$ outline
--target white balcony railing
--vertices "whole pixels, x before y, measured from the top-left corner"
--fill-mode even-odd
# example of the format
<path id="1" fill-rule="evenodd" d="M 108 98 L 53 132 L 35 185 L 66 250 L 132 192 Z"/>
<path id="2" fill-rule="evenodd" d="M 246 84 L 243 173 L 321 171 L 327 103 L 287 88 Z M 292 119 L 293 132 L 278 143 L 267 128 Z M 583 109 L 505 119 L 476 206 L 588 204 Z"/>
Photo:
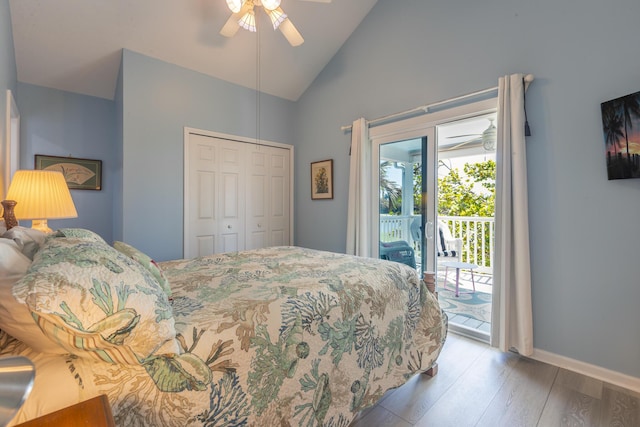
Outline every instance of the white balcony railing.
<path id="1" fill-rule="evenodd" d="M 462 239 L 462 261 L 479 265 L 478 272 L 492 274 L 492 261 L 494 256 L 495 226 L 494 218 L 486 217 L 473 217 L 439 216 L 438 219 L 446 223 L 453 237 Z M 380 215 L 380 239 L 385 242 L 403 240 L 407 242 L 414 248 L 418 262 L 421 257 L 420 246 L 413 238 L 411 234 L 411 225 L 415 218 L 419 220 L 419 216 Z"/>

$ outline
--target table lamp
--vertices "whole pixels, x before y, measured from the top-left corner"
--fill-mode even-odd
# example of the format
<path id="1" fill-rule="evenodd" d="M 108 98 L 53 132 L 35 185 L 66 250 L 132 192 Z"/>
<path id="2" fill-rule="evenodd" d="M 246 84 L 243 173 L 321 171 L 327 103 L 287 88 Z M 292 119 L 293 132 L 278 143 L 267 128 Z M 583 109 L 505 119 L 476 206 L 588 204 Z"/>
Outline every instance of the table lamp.
<path id="1" fill-rule="evenodd" d="M 35 368 L 32 362 L 24 356 L 7 356 L 0 359 L 0 426 L 5 426 L 11 421 L 30 393 L 33 386 L 35 375 Z"/>
<path id="2" fill-rule="evenodd" d="M 17 170 L 14 175 L 7 193 L 6 200 L 2 201 L 6 226 L 8 230 L 17 224 L 16 219 L 32 220 L 32 228 L 48 233 L 52 231 L 47 224 L 48 219 L 76 218 L 78 215 L 65 179 L 62 173 L 58 171 L 34 170 Z M 14 217 L 10 217 L 13 211 Z"/>

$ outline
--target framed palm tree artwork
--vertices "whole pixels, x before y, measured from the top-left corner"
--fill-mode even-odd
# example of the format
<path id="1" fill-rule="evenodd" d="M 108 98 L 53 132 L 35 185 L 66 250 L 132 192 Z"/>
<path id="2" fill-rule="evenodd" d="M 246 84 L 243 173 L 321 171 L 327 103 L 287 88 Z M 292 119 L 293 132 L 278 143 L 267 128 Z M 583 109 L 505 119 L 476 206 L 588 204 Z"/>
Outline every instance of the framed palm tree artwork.
<path id="1" fill-rule="evenodd" d="M 312 200 L 333 199 L 333 159 L 311 163 L 311 196 Z"/>
<path id="2" fill-rule="evenodd" d="M 608 180 L 635 178 L 640 178 L 640 91 L 632 94 L 601 103 L 602 120 Z"/>

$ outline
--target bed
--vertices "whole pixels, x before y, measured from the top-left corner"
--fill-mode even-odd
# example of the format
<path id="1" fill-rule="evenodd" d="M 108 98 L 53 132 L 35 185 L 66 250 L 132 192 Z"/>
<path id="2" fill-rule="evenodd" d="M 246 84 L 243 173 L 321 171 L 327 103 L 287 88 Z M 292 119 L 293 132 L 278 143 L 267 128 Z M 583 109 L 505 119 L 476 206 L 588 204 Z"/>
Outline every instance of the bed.
<path id="1" fill-rule="evenodd" d="M 435 299 L 413 269 L 404 264 L 294 247 L 277 247 L 157 263 L 140 251 L 119 241 L 110 245 L 89 230 L 63 229 L 45 237 L 20 226 L 5 233 L 0 241 L 3 275 L 0 281 L 0 355 L 17 354 L 29 357 L 37 367 L 33 391 L 12 423 L 21 422 L 101 394 L 107 395 L 117 426 L 262 426 L 281 425 L 310 426 L 348 426 L 360 410 L 376 403 L 387 390 L 400 386 L 415 374 L 432 369 L 446 337 L 446 318 Z"/>

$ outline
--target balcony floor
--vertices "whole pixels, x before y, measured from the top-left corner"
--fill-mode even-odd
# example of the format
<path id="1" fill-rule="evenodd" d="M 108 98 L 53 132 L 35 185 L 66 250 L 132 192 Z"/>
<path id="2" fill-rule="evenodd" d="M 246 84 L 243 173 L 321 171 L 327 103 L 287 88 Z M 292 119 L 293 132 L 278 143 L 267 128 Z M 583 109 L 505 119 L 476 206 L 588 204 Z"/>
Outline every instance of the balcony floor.
<path id="1" fill-rule="evenodd" d="M 493 275 L 474 273 L 476 292 L 470 293 L 473 289 L 470 272 L 460 271 L 459 297 L 455 297 L 455 274 L 449 274 L 446 289 L 444 285 L 444 273 L 440 273 L 438 277 L 438 297 L 442 307 L 449 317 L 449 325 L 467 332 L 471 335 L 486 339 L 489 337 L 491 328 L 491 296 L 493 281 Z"/>

